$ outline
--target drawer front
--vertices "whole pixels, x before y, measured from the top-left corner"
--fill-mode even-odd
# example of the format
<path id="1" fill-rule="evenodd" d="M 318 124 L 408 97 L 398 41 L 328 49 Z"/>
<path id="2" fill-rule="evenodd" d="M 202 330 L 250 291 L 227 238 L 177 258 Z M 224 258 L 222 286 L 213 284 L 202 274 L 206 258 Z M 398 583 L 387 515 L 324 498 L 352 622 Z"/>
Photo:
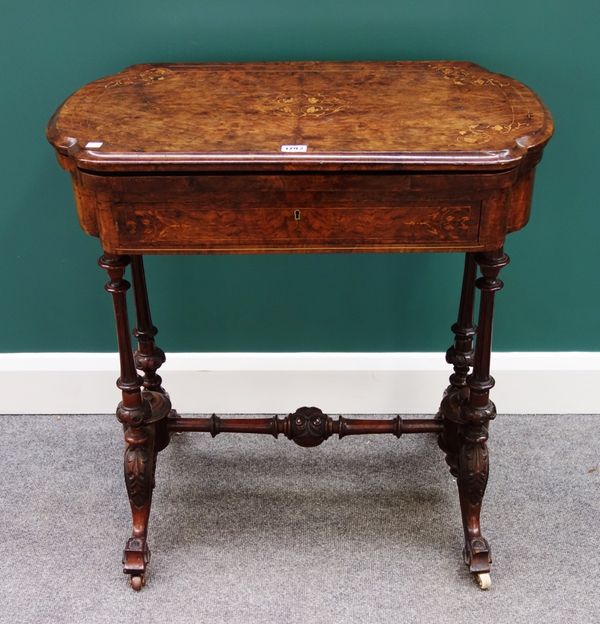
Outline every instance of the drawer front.
<path id="1" fill-rule="evenodd" d="M 506 181 L 503 176 L 375 175 L 262 175 L 98 176 L 82 173 L 78 178 L 82 199 L 82 209 L 100 237 L 105 250 L 114 253 L 235 253 L 369 251 L 472 251 L 501 243 L 505 230 L 505 191 Z"/>
<path id="2" fill-rule="evenodd" d="M 439 203 L 433 205 L 417 203 L 391 207 L 314 207 L 310 206 L 274 207 L 252 206 L 240 208 L 205 208 L 192 205 L 158 205 L 150 203 L 123 204 L 111 203 L 107 217 L 100 220 L 103 241 L 110 241 L 109 246 L 119 251 L 202 251 L 206 252 L 317 251 L 372 251 L 424 246 L 443 248 L 477 243 L 480 212 L 480 203 Z"/>

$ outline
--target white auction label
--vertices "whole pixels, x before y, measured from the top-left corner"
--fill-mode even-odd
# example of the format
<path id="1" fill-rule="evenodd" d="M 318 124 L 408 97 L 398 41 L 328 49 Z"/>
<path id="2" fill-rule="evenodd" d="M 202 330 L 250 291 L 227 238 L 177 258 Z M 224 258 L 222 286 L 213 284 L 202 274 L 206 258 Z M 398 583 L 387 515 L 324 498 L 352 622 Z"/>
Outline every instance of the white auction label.
<path id="1" fill-rule="evenodd" d="M 302 145 L 296 144 L 298 145 L 282 145 L 281 148 L 281 152 L 290 153 L 300 153 L 307 152 L 307 145 Z"/>

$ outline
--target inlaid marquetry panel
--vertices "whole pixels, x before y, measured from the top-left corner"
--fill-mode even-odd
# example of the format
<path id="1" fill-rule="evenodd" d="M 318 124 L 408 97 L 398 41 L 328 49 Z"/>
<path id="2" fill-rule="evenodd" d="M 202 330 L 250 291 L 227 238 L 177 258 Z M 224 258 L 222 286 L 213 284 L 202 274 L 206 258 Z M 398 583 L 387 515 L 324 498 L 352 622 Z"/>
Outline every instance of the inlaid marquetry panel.
<path id="1" fill-rule="evenodd" d="M 49 125 L 48 136 L 61 153 L 74 158 L 79 167 L 95 171 L 126 170 L 154 167 L 184 168 L 223 164 L 236 167 L 253 165 L 324 166 L 355 164 L 420 168 L 461 167 L 510 168 L 532 148 L 543 145 L 552 132 L 552 120 L 536 95 L 521 83 L 467 62 L 285 62 L 252 64 L 151 64 L 132 66 L 115 75 L 90 83 L 66 100 Z"/>

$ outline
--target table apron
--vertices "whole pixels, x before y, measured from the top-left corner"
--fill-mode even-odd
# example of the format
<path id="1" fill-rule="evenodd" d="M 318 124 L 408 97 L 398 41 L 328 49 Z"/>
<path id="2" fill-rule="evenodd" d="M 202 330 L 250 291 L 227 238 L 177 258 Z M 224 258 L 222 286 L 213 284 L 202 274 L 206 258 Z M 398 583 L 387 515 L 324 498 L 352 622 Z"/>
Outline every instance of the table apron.
<path id="1" fill-rule="evenodd" d="M 106 251 L 113 253 L 285 253 L 424 251 L 469 251 L 501 247 L 516 207 L 511 199 L 516 188 L 514 171 L 499 174 L 395 175 L 370 174 L 308 175 L 220 175 L 100 176 L 80 171 L 74 178 L 80 221 L 88 233 L 99 236 Z M 521 191 L 518 196 L 521 203 L 528 193 Z"/>

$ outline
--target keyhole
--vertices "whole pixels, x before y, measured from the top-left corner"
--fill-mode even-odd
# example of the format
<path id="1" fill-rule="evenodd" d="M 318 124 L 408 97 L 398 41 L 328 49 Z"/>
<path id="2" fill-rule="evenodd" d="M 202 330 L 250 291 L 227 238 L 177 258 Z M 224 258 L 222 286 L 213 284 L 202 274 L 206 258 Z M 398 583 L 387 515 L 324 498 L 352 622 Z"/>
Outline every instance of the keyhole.
<path id="1" fill-rule="evenodd" d="M 301 211 L 299 210 L 295 210 L 294 213 L 294 219 L 297 221 L 299 221 L 301 217 Z"/>

